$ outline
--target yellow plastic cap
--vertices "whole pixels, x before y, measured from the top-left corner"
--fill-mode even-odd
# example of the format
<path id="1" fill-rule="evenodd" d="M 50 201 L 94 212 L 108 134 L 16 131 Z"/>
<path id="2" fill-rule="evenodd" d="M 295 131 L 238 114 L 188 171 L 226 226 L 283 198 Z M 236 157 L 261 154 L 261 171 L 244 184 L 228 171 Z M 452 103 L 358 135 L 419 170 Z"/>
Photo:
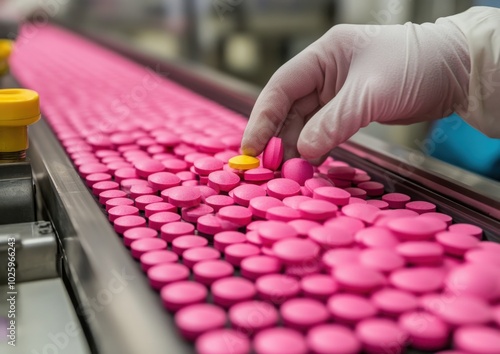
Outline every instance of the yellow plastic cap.
<path id="1" fill-rule="evenodd" d="M 0 152 L 12 152 L 26 150 L 28 146 L 27 126 L 36 122 L 40 119 L 39 95 L 35 91 L 24 89 L 0 89 Z"/>
<path id="2" fill-rule="evenodd" d="M 0 40 L 0 60 L 4 60 L 8 58 L 11 54 L 12 53 L 13 43 L 11 40 L 1 39 Z"/>
<path id="3" fill-rule="evenodd" d="M 247 170 L 259 167 L 260 163 L 260 160 L 254 157 L 245 155 L 239 155 L 234 157 L 233 157 L 228 161 L 229 167 L 239 170 Z"/>
<path id="4" fill-rule="evenodd" d="M 37 122 L 40 118 L 40 113 L 39 96 L 37 92 L 26 89 L 0 89 L 0 126 L 26 126 Z"/>

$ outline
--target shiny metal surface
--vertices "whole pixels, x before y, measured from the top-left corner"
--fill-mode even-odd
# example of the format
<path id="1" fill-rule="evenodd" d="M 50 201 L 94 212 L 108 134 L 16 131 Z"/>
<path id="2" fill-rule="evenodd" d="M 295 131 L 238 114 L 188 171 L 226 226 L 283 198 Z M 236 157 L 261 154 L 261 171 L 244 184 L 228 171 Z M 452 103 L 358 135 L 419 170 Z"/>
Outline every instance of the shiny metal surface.
<path id="1" fill-rule="evenodd" d="M 58 232 L 63 250 L 63 271 L 69 282 L 78 303 L 76 312 L 88 327 L 90 335 L 90 345 L 93 352 L 130 354 L 143 353 L 153 354 L 190 352 L 190 347 L 178 339 L 171 317 L 166 315 L 158 296 L 149 286 L 137 263 L 132 259 L 77 173 L 44 120 L 33 126 L 30 132 L 31 146 L 29 153 L 46 208 Z"/>
<path id="2" fill-rule="evenodd" d="M 57 268 L 57 245 L 56 236 L 50 222 L 41 221 L 41 222 L 12 224 L 8 225 L 0 225 L 0 259 L 7 259 L 7 248 L 2 247 L 2 241 L 12 237 L 16 238 L 16 281 L 17 283 L 58 277 Z M 7 284 L 7 267 L 0 267 L 0 284 Z"/>
<path id="3" fill-rule="evenodd" d="M 66 292 L 65 287 L 60 278 L 41 280 L 18 284 L 15 315 L 16 325 L 16 347 L 10 346 L 1 338 L 0 343 L 0 354 L 46 354 L 50 353 L 65 354 L 91 354 L 90 350 L 86 342 L 82 329 L 71 302 Z M 7 307 L 8 301 L 0 301 L 0 321 L 5 318 L 8 311 Z M 0 293 L 5 294 L 7 290 L 7 286 L 0 286 Z"/>
<path id="4" fill-rule="evenodd" d="M 0 225 L 5 224 L 28 222 L 34 222 L 36 217 L 35 208 L 35 194 L 31 165 L 27 162 L 16 162 L 14 163 L 0 163 Z"/>

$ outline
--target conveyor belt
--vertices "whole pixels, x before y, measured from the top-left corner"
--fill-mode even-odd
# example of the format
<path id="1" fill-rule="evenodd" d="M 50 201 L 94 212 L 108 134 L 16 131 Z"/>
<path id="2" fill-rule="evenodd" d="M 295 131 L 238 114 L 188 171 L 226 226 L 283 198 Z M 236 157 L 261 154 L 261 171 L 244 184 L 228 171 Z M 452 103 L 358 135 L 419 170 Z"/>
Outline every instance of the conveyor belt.
<path id="1" fill-rule="evenodd" d="M 65 271 L 90 343 L 95 352 L 112 353 L 171 353 L 192 352 L 192 346 L 182 340 L 172 324 L 172 317 L 162 306 L 157 292 L 149 288 L 147 279 L 106 220 L 103 205 L 99 206 L 95 188 L 93 198 L 84 185 L 86 177 L 93 172 L 108 173 L 116 182 L 116 170 L 139 166 L 138 161 L 152 158 L 160 161 L 175 160 L 180 162 L 164 164 L 167 171 L 189 170 L 191 166 L 181 164 L 189 153 L 215 154 L 218 150 L 237 150 L 245 121 L 242 116 L 114 53 L 59 28 L 48 25 L 38 29 L 32 41 L 21 41 L 12 62 L 13 73 L 22 85 L 40 92 L 42 109 L 47 122 L 65 150 L 53 143 L 53 135 L 45 122 L 32 130 L 34 169 L 40 172 L 40 183 L 45 202 L 60 236 L 66 259 Z M 499 236 L 498 222 L 479 212 L 377 167 L 343 150 L 334 155 L 370 172 L 375 179 L 385 182 L 388 175 L 393 179 L 395 191 L 407 193 L 414 198 L 431 201 L 438 205 L 438 210 L 454 216 L 456 222 L 478 223 L 491 241 Z M 87 317 L 83 309 L 118 280 L 124 283 L 123 291 L 117 292 L 109 302 L 92 311 L 92 318 Z M 177 146 L 171 146 L 165 141 L 176 141 Z M 146 180 L 146 176 L 136 176 L 138 180 Z M 130 187 L 119 186 L 129 193 Z M 132 150 L 140 151 L 134 154 L 125 152 Z M 95 151 L 108 151 L 97 155 Z M 110 155 L 118 158 L 106 160 Z M 75 167 L 73 171 L 68 156 Z"/>

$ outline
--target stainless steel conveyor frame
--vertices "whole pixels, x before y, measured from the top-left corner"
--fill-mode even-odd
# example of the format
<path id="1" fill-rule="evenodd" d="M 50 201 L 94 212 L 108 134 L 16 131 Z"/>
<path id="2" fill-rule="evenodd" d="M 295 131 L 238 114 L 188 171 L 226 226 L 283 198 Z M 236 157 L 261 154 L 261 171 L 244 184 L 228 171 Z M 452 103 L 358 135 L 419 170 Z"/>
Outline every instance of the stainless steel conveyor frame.
<path id="1" fill-rule="evenodd" d="M 130 256 L 108 222 L 100 207 L 78 174 L 46 122 L 42 121 L 30 129 L 31 148 L 29 152 L 37 186 L 44 209 L 56 229 L 61 257 L 60 263 L 61 275 L 64 279 L 87 338 L 92 352 L 132 354 L 189 353 L 193 351 L 190 345 L 180 340 L 175 330 L 171 316 L 167 315 L 156 292 L 151 289 L 139 266 Z M 500 183 L 488 180 L 433 159 L 419 155 L 418 161 L 415 157 L 415 152 L 392 146 L 360 133 L 334 151 L 333 155 L 365 170 L 388 187 L 437 204 L 441 210 L 454 216 L 456 221 L 468 221 L 483 227 L 488 239 L 500 242 Z M 257 96 L 258 90 L 197 66 L 178 63 L 161 62 L 148 58 L 121 44 L 90 33 L 85 34 L 91 38 L 161 73 L 168 73 L 169 78 L 207 97 L 243 114 L 248 115 Z"/>

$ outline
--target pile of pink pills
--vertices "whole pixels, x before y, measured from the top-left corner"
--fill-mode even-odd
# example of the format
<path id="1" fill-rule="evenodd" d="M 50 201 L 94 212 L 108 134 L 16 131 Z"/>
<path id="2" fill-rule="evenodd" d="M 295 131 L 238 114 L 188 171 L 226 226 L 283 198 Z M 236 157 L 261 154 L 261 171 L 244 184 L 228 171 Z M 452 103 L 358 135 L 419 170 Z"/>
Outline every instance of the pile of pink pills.
<path id="1" fill-rule="evenodd" d="M 109 51 L 61 29 L 47 25 L 36 29 L 36 39 L 18 47 L 12 58 L 12 70 L 21 83 L 40 92 L 42 110 L 85 183 L 101 205 L 119 237 L 142 268 L 152 288 L 157 290 L 167 312 L 173 314 L 180 337 L 193 342 L 197 352 L 203 354 L 404 353 L 407 349 L 454 354 L 500 354 L 500 245 L 482 240 L 483 232 L 478 226 L 455 222 L 431 203 L 400 193 L 386 193 L 383 184 L 372 180 L 368 173 L 330 157 L 318 168 L 299 158 L 283 162 L 283 147 L 279 138 L 271 139 L 256 169 L 234 170 L 227 161 L 237 155 L 246 120 L 235 113 Z"/>

